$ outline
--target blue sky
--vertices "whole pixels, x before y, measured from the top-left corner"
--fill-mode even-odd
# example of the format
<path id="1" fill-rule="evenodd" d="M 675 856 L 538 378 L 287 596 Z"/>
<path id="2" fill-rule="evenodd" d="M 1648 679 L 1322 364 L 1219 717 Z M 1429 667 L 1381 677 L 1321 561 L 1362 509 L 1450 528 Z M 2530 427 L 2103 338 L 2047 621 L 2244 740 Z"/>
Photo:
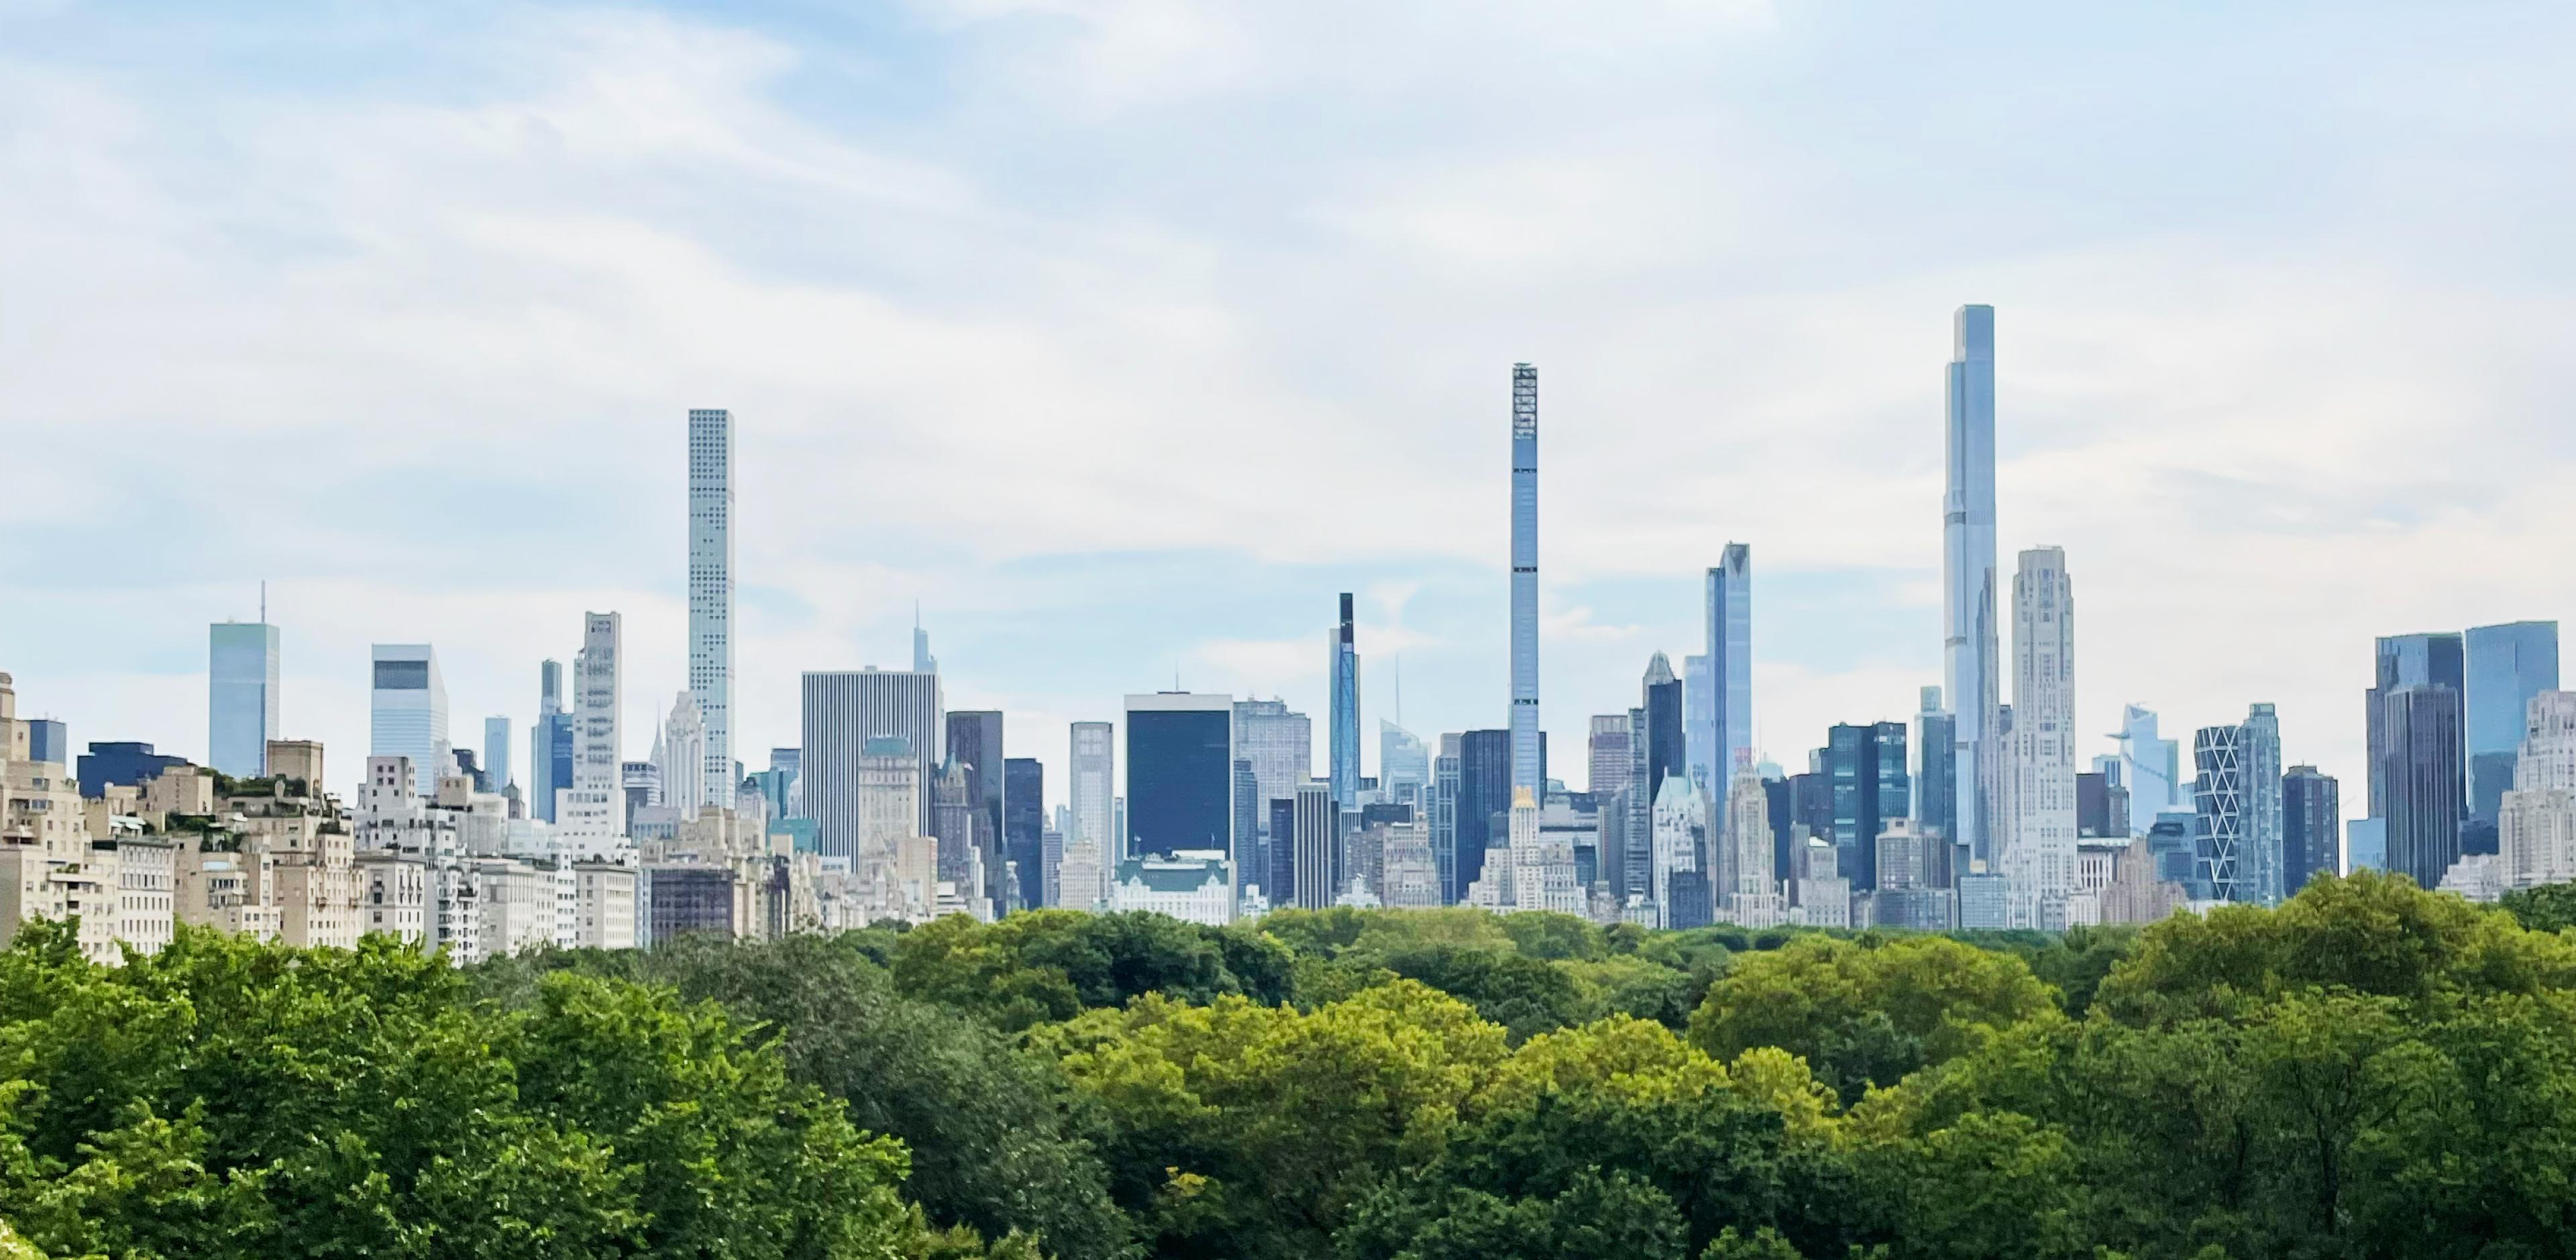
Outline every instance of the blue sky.
<path id="1" fill-rule="evenodd" d="M 206 621 L 252 614 L 263 577 L 286 642 L 285 728 L 329 743 L 345 780 L 364 746 L 366 644 L 431 638 L 442 652 L 461 741 L 491 712 L 530 721 L 540 657 L 571 657 L 584 608 L 626 613 L 631 756 L 682 682 L 684 410 L 729 405 L 740 425 L 741 750 L 794 742 L 797 671 L 903 661 L 918 599 L 959 707 L 1007 708 L 1009 752 L 1062 764 L 1066 725 L 1172 681 L 1320 706 L 1334 593 L 1359 591 L 1367 701 L 1424 734 L 1502 722 L 1507 369 L 1522 358 L 1542 368 L 1543 707 L 1558 750 L 1581 747 L 1585 716 L 1630 705 L 1648 655 L 1695 651 L 1697 575 L 1731 539 L 1755 548 L 1757 724 L 1769 755 L 1795 767 L 1831 723 L 1902 716 L 1938 674 L 1940 378 L 1957 303 L 1998 306 L 2003 549 L 2064 544 L 2077 593 L 2079 711 L 2096 732 L 2136 700 L 2184 730 L 2278 702 L 2288 754 L 2355 780 L 2371 635 L 2575 613 L 2576 311 L 2576 96 L 2563 83 L 2576 12 L 2565 4 L 1948 5 L 1687 0 L 1590 4 L 926 0 L 869 6 L 117 5 L 0 0 L 0 655 L 28 712 L 202 756 Z"/>

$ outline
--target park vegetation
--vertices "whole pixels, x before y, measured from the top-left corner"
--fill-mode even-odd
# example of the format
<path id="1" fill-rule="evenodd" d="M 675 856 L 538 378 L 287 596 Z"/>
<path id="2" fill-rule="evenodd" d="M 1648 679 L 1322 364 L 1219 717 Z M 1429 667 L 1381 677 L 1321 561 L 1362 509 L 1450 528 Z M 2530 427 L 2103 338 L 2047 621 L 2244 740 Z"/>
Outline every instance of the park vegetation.
<path id="1" fill-rule="evenodd" d="M 1212 930 L 1153 916 L 1050 912 L 748 944 L 693 938 L 647 952 L 546 952 L 458 970 L 380 940 L 351 951 L 297 951 L 188 929 L 161 955 L 96 968 L 63 930 L 31 926 L 0 965 L 0 1257 L 535 1257 L 1318 1260 L 2067 1260 L 2358 1257 L 2524 1260 L 2576 1247 L 2576 897 L 2546 889 L 2489 909 L 2371 874 L 2318 881 L 2278 910 L 2230 907 L 2138 929 L 1975 935 L 1601 928 L 1559 915 L 1283 910 L 1254 925 Z"/>

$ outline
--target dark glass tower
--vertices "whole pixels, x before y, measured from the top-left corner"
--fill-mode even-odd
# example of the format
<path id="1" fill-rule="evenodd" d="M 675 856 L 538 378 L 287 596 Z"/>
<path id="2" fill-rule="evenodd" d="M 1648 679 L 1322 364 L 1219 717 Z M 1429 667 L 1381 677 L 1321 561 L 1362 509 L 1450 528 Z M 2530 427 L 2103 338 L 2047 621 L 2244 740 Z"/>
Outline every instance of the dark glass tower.
<path id="1" fill-rule="evenodd" d="M 1230 851 L 1233 816 L 1232 706 L 1228 697 L 1161 693 L 1127 697 L 1127 826 L 1130 856 L 1167 856 L 1182 850 Z"/>
<path id="2" fill-rule="evenodd" d="M 1832 817 L 1830 838 L 1836 849 L 1838 870 L 1856 890 L 1877 888 L 1877 839 L 1890 823 L 1906 816 L 1911 804 L 1911 782 L 1907 769 L 1907 731 L 1905 723 L 1889 721 L 1866 725 L 1836 725 L 1830 729 L 1825 770 L 1830 785 Z"/>
<path id="3" fill-rule="evenodd" d="M 1660 795 L 1665 778 L 1676 775 L 1687 776 L 1684 701 L 1684 689 L 1663 652 L 1652 656 L 1642 682 L 1642 705 L 1645 717 L 1645 797 L 1650 803 Z"/>
<path id="4" fill-rule="evenodd" d="M 1004 862 L 1009 858 L 1004 841 L 1005 807 L 1007 787 L 1003 753 L 1003 714 L 999 711 L 960 711 L 946 713 L 946 747 L 949 757 L 960 765 L 966 777 L 968 800 L 980 814 L 975 840 L 982 850 L 988 893 L 999 891 L 1004 875 Z"/>
<path id="5" fill-rule="evenodd" d="M 2318 771 L 2315 766 L 2293 766 L 2282 778 L 2282 796 L 2284 816 L 2284 887 L 2287 894 L 2294 895 L 2317 874 L 2338 872 L 2342 824 L 2337 780 Z"/>
<path id="6" fill-rule="evenodd" d="M 1353 595 L 1345 591 L 1339 595 L 1339 622 L 1331 642 L 1331 690 L 1328 739 L 1329 779 L 1333 800 L 1338 807 L 1345 810 L 1357 807 L 1361 756 L 1359 683 L 1354 634 Z"/>
<path id="7" fill-rule="evenodd" d="M 1045 829 L 1043 763 L 1035 758 L 1008 758 L 1004 763 L 1004 848 L 1017 869 L 1017 908 L 1036 909 L 1043 906 L 1045 858 Z"/>

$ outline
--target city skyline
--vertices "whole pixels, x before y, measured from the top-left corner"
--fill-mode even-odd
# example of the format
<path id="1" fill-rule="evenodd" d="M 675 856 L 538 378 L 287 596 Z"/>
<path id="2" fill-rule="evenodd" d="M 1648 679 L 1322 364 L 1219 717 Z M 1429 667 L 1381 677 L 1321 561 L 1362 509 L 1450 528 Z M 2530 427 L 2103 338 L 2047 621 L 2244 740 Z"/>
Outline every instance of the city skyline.
<path id="1" fill-rule="evenodd" d="M 1167 681 L 1328 712 L 1313 613 L 1333 591 L 1357 592 L 1365 697 L 1403 655 L 1417 733 L 1502 727 L 1495 375 L 1518 358 L 1546 367 L 1549 447 L 1539 589 L 1545 730 L 1580 748 L 1589 714 L 1622 706 L 1646 657 L 1700 643 L 1698 578 L 1727 538 L 1761 549 L 1756 746 L 1789 767 L 1834 724 L 1905 718 L 1919 686 L 1938 682 L 1939 363 L 1945 312 L 1964 301 L 1998 308 L 1998 548 L 2060 542 L 2086 577 L 2077 761 L 2105 752 L 2125 702 L 2163 714 L 2169 738 L 2274 702 L 2299 756 L 2351 786 L 2366 781 L 2353 687 L 2384 633 L 2567 618 L 2576 576 L 2512 559 L 2569 532 L 2547 346 L 2558 299 L 2502 270 L 2561 256 L 2485 197 L 2425 205 L 2387 178 L 2472 126 L 2348 94 L 2303 106 L 2314 196 L 2267 172 L 2253 209 L 2126 221 L 2083 178 L 2183 195 L 2301 132 L 2254 125 L 2188 162 L 2153 145 L 2180 133 L 2147 119 L 2138 170 L 2051 171 L 2045 136 L 2014 132 L 1983 169 L 2063 196 L 1963 202 L 1877 167 L 1821 188 L 1779 158 L 1729 167 L 1779 194 L 1747 220 L 1693 162 L 1657 182 L 1675 133 L 1587 133 L 1605 100 L 1547 62 L 1562 41 L 1521 15 L 1491 31 L 1490 64 L 1530 71 L 1529 159 L 1496 157 L 1494 121 L 1438 113 L 1413 142 L 1419 180 L 1305 152 L 1275 156 L 1276 179 L 1307 180 L 1299 248 L 1223 234 L 1180 193 L 1086 187 L 1063 218 L 986 148 L 938 164 L 934 146 L 823 109 L 795 89 L 832 41 L 649 13 L 544 22 L 423 43 L 373 86 L 262 81 L 235 50 L 166 85 L 128 77 L 152 50 L 113 14 L 67 12 L 22 20 L 12 41 L 52 77 L 10 76 L 38 140 L 90 141 L 61 93 L 93 92 L 160 120 L 183 90 L 215 134 L 244 139 L 295 107 L 351 105 L 304 153 L 386 143 L 389 189 L 329 177 L 287 146 L 242 148 L 235 211 L 296 189 L 316 217 L 174 253 L 168 210 L 199 204 L 168 141 L 99 139 L 95 159 L 132 179 L 55 187 L 8 209 L 16 279 L 60 318 L 59 355 L 8 342 L 12 435 L 60 484 L 6 509 L 32 555 L 111 547 L 129 560 L 109 571 L 14 565 L 0 583 L 10 601 L 78 601 L 86 614 L 16 626 L 6 646 L 30 712 L 70 718 L 74 743 L 130 738 L 205 760 L 204 624 L 249 615 L 263 575 L 282 636 L 281 733 L 363 748 L 368 644 L 435 643 L 456 717 L 533 720 L 532 662 L 573 657 L 584 609 L 625 614 L 624 708 L 656 715 L 685 684 L 684 472 L 663 435 L 688 406 L 729 407 L 739 434 L 735 754 L 794 742 L 799 673 L 901 663 L 913 600 L 923 601 L 957 704 L 1011 713 L 1010 754 L 1049 758 L 1058 801 L 1064 728 Z M 1590 49 L 1683 121 L 1745 125 L 1744 159 L 1793 141 L 1755 88 L 1698 86 L 1707 57 L 1778 70 L 1781 93 L 1813 91 L 1814 14 L 1624 16 Z M 917 208 L 858 197 L 870 221 L 941 260 L 1001 238 L 994 222 L 1047 225 L 1003 260 L 1081 264 L 1202 247 L 1213 275 L 1130 267 L 1125 285 L 1002 289 L 969 302 L 874 253 L 762 257 L 730 224 L 777 228 L 886 162 Z M 487 113 L 561 129 L 568 168 L 672 190 L 671 165 L 756 177 L 725 219 L 548 184 L 461 139 Z M 663 139 L 623 157 L 599 129 L 605 81 L 684 64 L 690 89 L 658 121 L 705 124 L 748 157 Z M 1178 100 L 1226 115 L 1265 89 L 1208 84 L 1152 57 L 1133 79 L 1179 95 L 1098 101 L 1062 134 L 1081 149 Z M 323 442 L 347 470 L 273 499 L 264 529 L 247 531 L 218 500 L 269 443 Z M 408 285 L 407 248 L 452 280 L 519 264 L 578 293 L 560 336 L 490 315 L 512 292 Z M 931 44 L 1003 40 L 1063 68 L 1116 17 L 1049 34 L 988 22 L 904 34 Z M 1924 27 L 1902 20 L 1847 53 L 1893 73 L 1863 99 L 1911 102 Z M 1421 241 L 1521 181 L 1522 161 L 1565 173 L 1533 208 Z M 86 291 L 127 275 L 157 315 L 106 338 Z M 2230 45 L 2260 53 L 2314 33 L 2296 13 L 2233 22 Z M 2479 165 L 2481 188 L 2563 196 L 2555 177 Z M 317 260 L 361 218 L 385 241 L 335 270 Z M 1251 466 L 1301 491 L 1244 495 L 1219 469 Z M 989 513 L 936 512 L 972 467 Z M 104 350 L 163 370 L 104 391 Z M 1101 224 L 1133 212 L 1151 236 L 1122 254 Z M 2547 47 L 2564 16 L 2532 10 L 2523 44 Z M 535 80 L 501 72 L 507 48 L 543 54 Z M 1974 91 L 1925 112 L 1925 128 L 1957 124 Z M 393 350 L 378 305 L 426 333 Z M 79 454 L 103 435 L 127 447 L 113 469 Z M 2002 17 L 1978 17 L 1930 46 L 1964 46 Z M 402 203 L 454 204 L 470 228 L 421 216 Z M 2176 619 L 2219 592 L 2235 620 Z M 2420 418 L 2438 403 L 2443 441 L 2424 458 Z M 403 180 L 450 169 L 445 203 Z M 1433 57 L 1426 82 L 1454 89 L 1464 67 Z M 2405 585 L 2352 582 L 2364 566 L 2414 575 Z M 827 362 L 850 340 L 881 345 L 847 368 Z M 1052 381 L 1044 398 L 998 384 L 1016 375 Z M 1210 311 L 1198 334 L 1153 316 Z M 429 510 L 362 511 L 397 493 Z"/>

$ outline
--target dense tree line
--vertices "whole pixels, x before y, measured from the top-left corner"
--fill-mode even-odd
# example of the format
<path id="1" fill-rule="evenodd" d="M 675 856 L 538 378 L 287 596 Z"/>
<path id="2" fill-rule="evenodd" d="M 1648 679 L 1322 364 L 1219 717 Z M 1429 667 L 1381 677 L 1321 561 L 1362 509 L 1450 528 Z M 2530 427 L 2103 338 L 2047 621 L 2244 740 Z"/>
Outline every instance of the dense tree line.
<path id="1" fill-rule="evenodd" d="M 60 932 L 33 931 L 0 963 L 0 1216 L 45 1256 L 1015 1256 L 1390 1260 L 1613 1257 L 1682 1260 L 2541 1257 L 2576 1250 L 2576 945 L 2564 889 L 2486 909 L 2372 876 L 2317 882 L 2280 910 L 2230 908 L 2140 929 L 1961 935 L 1601 928 L 1558 915 L 1284 910 L 1251 927 L 1207 929 L 1156 917 L 1042 913 L 750 945 L 698 939 L 644 953 L 562 952 L 488 963 L 461 975 L 386 946 L 310 955 L 189 932 L 170 952 L 117 971 L 86 966 Z"/>

